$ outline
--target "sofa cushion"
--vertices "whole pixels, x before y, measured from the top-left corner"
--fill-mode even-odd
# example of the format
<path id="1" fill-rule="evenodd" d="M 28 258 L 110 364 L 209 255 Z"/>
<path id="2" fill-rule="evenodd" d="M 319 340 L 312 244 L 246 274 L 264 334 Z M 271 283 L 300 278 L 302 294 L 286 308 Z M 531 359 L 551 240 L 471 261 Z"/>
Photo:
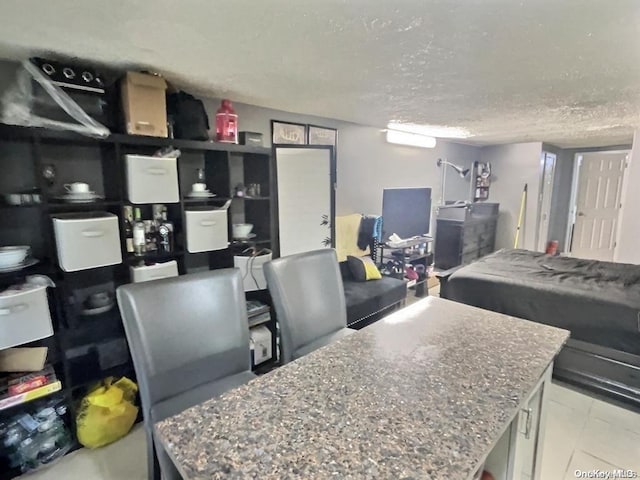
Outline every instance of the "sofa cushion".
<path id="1" fill-rule="evenodd" d="M 367 256 L 361 257 L 347 256 L 347 262 L 351 271 L 353 278 L 358 281 L 378 280 L 382 278 L 380 272 L 371 258 Z"/>
<path id="2" fill-rule="evenodd" d="M 348 323 L 351 324 L 377 312 L 389 307 L 403 300 L 407 294 L 407 290 L 406 283 L 402 280 L 384 276 L 380 280 L 368 282 L 359 282 L 352 279 L 343 279 L 347 310 Z"/>

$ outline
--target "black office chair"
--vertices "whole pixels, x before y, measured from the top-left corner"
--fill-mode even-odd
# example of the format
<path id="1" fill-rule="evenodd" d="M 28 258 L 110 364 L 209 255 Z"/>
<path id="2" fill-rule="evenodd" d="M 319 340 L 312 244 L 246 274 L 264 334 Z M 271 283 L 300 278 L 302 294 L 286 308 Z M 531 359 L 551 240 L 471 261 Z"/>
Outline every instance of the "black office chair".
<path id="1" fill-rule="evenodd" d="M 117 297 L 138 381 L 147 438 L 149 478 L 155 480 L 160 479 L 160 470 L 165 479 L 181 478 L 177 470 L 161 446 L 154 442 L 153 427 L 155 423 L 221 394 L 254 378 L 251 372 L 248 322 L 242 280 L 236 269 L 224 269 L 161 280 L 120 286 L 117 291 Z"/>
<path id="2" fill-rule="evenodd" d="M 346 327 L 347 323 L 346 306 L 342 278 L 334 249 L 323 249 L 315 251 L 284 257 L 265 264 L 263 268 L 280 327 L 281 341 L 281 362 L 287 363 L 354 332 Z"/>

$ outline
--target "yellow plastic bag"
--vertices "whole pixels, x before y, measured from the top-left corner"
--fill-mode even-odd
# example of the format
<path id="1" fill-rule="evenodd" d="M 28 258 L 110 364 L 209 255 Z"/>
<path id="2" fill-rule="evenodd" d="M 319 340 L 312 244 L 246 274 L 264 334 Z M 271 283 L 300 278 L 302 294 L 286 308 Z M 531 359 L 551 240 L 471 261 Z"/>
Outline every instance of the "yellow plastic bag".
<path id="1" fill-rule="evenodd" d="M 125 436 L 133 426 L 139 410 L 134 404 L 135 396 L 138 389 L 136 383 L 123 376 L 118 382 L 113 382 L 113 377 L 108 377 L 102 384 L 92 388 L 82 400 L 76 421 L 78 441 L 84 446 L 90 448 L 98 448 L 113 442 Z"/>

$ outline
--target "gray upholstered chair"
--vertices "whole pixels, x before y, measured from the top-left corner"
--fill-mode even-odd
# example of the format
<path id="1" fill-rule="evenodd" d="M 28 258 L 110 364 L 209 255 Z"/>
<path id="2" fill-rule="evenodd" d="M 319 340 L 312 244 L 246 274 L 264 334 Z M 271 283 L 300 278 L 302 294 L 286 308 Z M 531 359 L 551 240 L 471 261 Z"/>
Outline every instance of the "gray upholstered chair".
<path id="1" fill-rule="evenodd" d="M 153 441 L 153 424 L 255 378 L 250 369 L 249 333 L 244 292 L 239 272 L 234 269 L 224 269 L 149 282 L 121 286 L 117 291 L 117 298 L 132 356 L 139 386 L 147 438 L 149 478 L 159 479 L 161 469 L 163 479 L 181 478 L 162 447 Z"/>
<path id="2" fill-rule="evenodd" d="M 274 260 L 264 265 L 264 272 L 280 326 L 281 342 L 281 363 L 288 363 L 336 340 L 354 332 L 346 327 L 347 323 L 346 308 L 342 279 L 336 254 L 333 249 L 324 249 L 290 256 Z"/>

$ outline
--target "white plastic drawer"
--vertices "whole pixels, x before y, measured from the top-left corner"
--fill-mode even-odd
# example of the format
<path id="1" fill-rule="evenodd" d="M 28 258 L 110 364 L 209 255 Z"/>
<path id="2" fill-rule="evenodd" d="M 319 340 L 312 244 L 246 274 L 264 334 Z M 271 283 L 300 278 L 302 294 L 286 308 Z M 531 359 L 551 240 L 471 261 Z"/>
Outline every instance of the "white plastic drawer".
<path id="1" fill-rule="evenodd" d="M 65 271 L 69 272 L 122 263 L 118 219 L 116 215 L 104 212 L 89 213 L 59 215 L 53 219 L 59 265 Z"/>
<path id="2" fill-rule="evenodd" d="M 10 295 L 0 296 L 0 350 L 38 340 L 53 335 L 53 331 L 47 296 L 46 287 L 39 287 L 23 291 Z"/>
<path id="3" fill-rule="evenodd" d="M 134 283 L 156 280 L 178 276 L 178 269 L 176 260 L 165 262 L 147 266 L 130 266 L 131 281 Z"/>
<path id="4" fill-rule="evenodd" d="M 188 252 L 193 253 L 225 249 L 228 248 L 228 217 L 226 208 L 219 210 L 189 210 L 185 211 L 186 221 L 186 230 L 187 248 Z"/>
<path id="5" fill-rule="evenodd" d="M 177 158 L 165 158 L 136 155 L 125 155 L 126 163 L 128 196 L 130 201 L 135 204 L 160 203 L 174 203 L 179 202 L 179 193 L 177 167 Z"/>

